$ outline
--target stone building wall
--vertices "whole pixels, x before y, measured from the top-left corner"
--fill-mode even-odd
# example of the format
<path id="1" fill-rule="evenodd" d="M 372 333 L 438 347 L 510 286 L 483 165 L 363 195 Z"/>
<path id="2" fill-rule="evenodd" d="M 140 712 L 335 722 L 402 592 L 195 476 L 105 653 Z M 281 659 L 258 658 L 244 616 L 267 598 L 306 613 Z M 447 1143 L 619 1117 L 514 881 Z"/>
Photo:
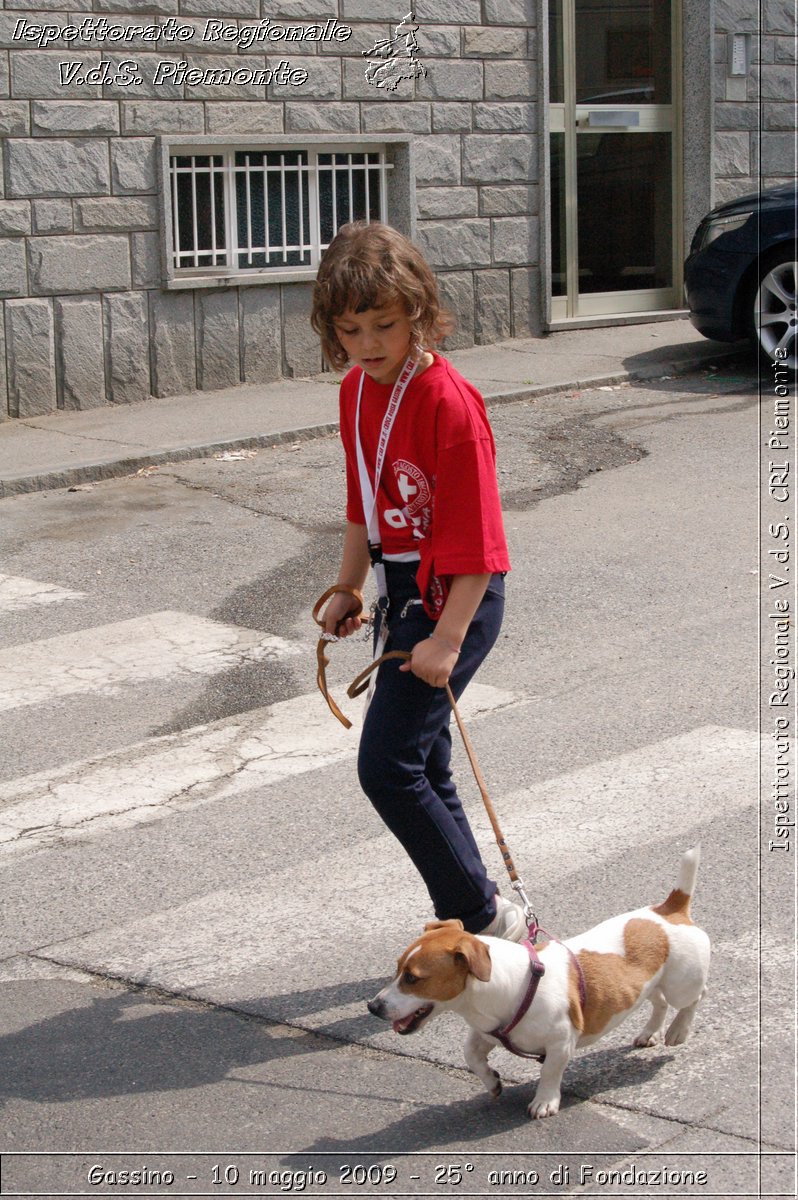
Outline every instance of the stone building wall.
<path id="1" fill-rule="evenodd" d="M 720 203 L 757 190 L 794 180 L 796 168 L 795 145 L 796 115 L 796 12 L 794 0 L 730 0 L 715 0 L 715 66 L 714 147 L 715 203 Z M 752 41 L 752 67 L 747 77 L 730 77 L 728 70 L 728 38 L 731 33 L 750 33 Z"/>
<path id="2" fill-rule="evenodd" d="M 444 298 L 457 315 L 459 330 L 448 346 L 463 346 L 540 332 L 537 136 L 535 0 L 416 0 L 416 16 L 424 32 L 418 52 L 428 75 L 388 93 L 367 83 L 362 51 L 390 34 L 403 13 L 397 0 L 8 0 L 0 17 L 0 132 L 4 142 L 0 200 L 0 414 L 24 417 L 61 408 L 76 409 L 315 372 L 322 367 L 317 342 L 308 325 L 310 282 L 166 291 L 162 289 L 158 135 L 223 135 L 231 140 L 282 134 L 413 134 L 417 212 L 415 236 L 439 274 Z M 309 73 L 302 87 L 199 87 L 151 81 L 161 59 L 183 57 L 193 66 L 275 64 L 261 46 L 232 50 L 229 43 L 198 40 L 208 17 L 241 25 L 261 19 L 308 24 L 334 16 L 354 28 L 342 54 L 339 43 L 302 43 L 278 54 Z M 64 35 L 39 46 L 20 37 L 19 20 L 66 30 L 90 15 L 118 25 L 163 24 L 171 17 L 198 31 L 189 46 L 136 39 L 121 46 Z M 62 84 L 59 63 L 76 60 L 88 67 L 135 58 L 145 82 L 135 86 Z"/>
<path id="3" fill-rule="evenodd" d="M 537 28 L 546 0 L 415 0 L 420 58 L 428 74 L 389 93 L 368 84 L 362 52 L 391 35 L 404 7 L 399 0 L 5 0 L 0 16 L 0 418 L 98 406 L 315 373 L 322 363 L 308 320 L 310 282 L 172 289 L 164 288 L 159 136 L 240 140 L 275 137 L 411 137 L 414 169 L 414 235 L 438 274 L 445 301 L 458 318 L 458 330 L 446 345 L 456 348 L 542 332 L 540 263 L 545 257 L 545 163 L 540 159 L 546 123 L 543 98 L 545 30 Z M 696 223 L 706 208 L 700 178 L 718 201 L 792 177 L 794 170 L 795 21 L 792 0 L 762 0 L 748 0 L 715 0 L 704 12 L 707 31 L 712 11 L 716 30 L 701 37 L 706 98 L 692 116 L 706 131 L 695 143 L 687 190 Z M 200 86 L 152 80 L 158 62 L 180 57 L 194 66 L 273 65 L 282 57 L 308 73 L 301 87 Z M 277 51 L 202 38 L 207 18 L 242 27 L 269 17 L 273 22 L 314 24 L 334 17 L 353 29 L 347 42 L 306 42 Z M 60 35 L 39 46 L 19 35 L 18 21 L 65 30 L 90 16 L 114 26 L 175 23 L 195 30 L 190 45 L 137 39 L 122 45 Z M 62 83 L 58 64 L 76 60 L 87 67 L 135 58 L 144 80 L 137 86 Z M 746 79 L 728 77 L 727 32 L 752 32 L 755 63 Z M 715 50 L 714 105 L 707 74 Z"/>

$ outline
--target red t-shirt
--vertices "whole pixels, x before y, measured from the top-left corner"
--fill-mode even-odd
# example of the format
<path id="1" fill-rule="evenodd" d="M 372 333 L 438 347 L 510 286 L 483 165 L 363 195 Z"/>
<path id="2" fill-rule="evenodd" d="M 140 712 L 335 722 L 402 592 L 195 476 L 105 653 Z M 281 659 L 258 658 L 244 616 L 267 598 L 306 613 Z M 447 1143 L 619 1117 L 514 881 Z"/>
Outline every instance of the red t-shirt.
<path id="1" fill-rule="evenodd" d="M 386 558 L 421 557 L 416 580 L 428 614 L 436 618 L 442 610 L 452 575 L 504 572 L 510 568 L 496 477 L 495 445 L 481 394 L 444 358 L 435 354 L 433 363 L 408 384 L 390 436 L 377 494 L 377 510 L 383 553 Z M 355 367 L 342 380 L 340 395 L 341 435 L 346 455 L 347 477 L 347 520 L 366 525 L 361 493 L 355 442 L 355 421 L 361 369 Z M 360 434 L 364 456 L 372 485 L 379 435 L 393 388 L 364 377 Z"/>

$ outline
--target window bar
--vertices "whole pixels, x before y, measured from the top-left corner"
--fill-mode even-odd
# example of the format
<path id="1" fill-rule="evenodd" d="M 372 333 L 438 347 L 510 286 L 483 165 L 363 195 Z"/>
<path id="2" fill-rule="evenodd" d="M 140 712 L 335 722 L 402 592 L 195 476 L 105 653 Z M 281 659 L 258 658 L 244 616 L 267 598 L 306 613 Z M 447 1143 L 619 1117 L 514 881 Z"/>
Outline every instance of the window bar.
<path id="1" fill-rule="evenodd" d="M 247 260 L 250 267 L 252 266 L 252 225 L 251 202 L 251 184 L 250 163 L 249 154 L 245 153 L 245 185 L 246 207 L 247 229 Z"/>
<path id="2" fill-rule="evenodd" d="M 306 176 L 306 167 L 300 151 L 298 166 L 298 194 L 299 216 L 299 240 L 300 260 L 299 265 L 303 265 L 304 261 L 305 241 L 304 216 L 304 184 Z"/>
<path id="3" fill-rule="evenodd" d="M 348 186 L 351 175 L 351 166 L 349 163 L 349 156 L 343 156 L 343 161 L 338 161 L 338 156 L 336 156 L 336 164 L 337 178 L 340 179 L 342 192 L 346 186 L 346 193 L 347 199 L 342 201 L 345 215 L 342 222 L 345 223 L 348 218 L 346 211 L 349 202 L 348 195 Z M 338 227 L 336 225 L 336 233 Z"/>
<path id="4" fill-rule="evenodd" d="M 282 152 L 280 158 L 281 207 L 282 237 L 282 252 L 283 264 L 286 264 L 288 257 L 286 213 L 286 179 L 285 156 Z"/>
<path id="5" fill-rule="evenodd" d="M 270 264 L 271 251 L 270 234 L 270 211 L 269 176 L 268 153 L 264 152 L 263 156 L 262 169 L 264 224 L 264 244 L 265 264 L 267 268 Z"/>
<path id="6" fill-rule="evenodd" d="M 310 253 L 310 265 L 314 268 L 318 267 L 321 256 L 321 232 L 319 194 L 319 176 L 320 168 L 318 152 L 314 151 L 309 155 L 308 162 L 307 177 L 308 187 L 309 229 L 308 233 Z"/>
<path id="7" fill-rule="evenodd" d="M 383 168 L 383 155 L 381 153 L 376 156 L 376 162 L 373 167 L 377 198 L 376 202 L 380 208 L 380 215 L 379 220 L 383 221 L 387 220 L 385 206 L 385 199 L 382 188 Z"/>
<path id="8" fill-rule="evenodd" d="M 331 183 L 333 216 L 333 235 L 337 232 L 338 226 L 338 216 L 337 173 L 337 155 L 331 154 Z"/>
<path id="9" fill-rule="evenodd" d="M 217 266 L 216 218 L 215 189 L 215 176 L 216 168 L 214 155 L 209 155 L 209 162 L 210 213 L 211 229 L 211 266 Z"/>
<path id="10" fill-rule="evenodd" d="M 225 214 L 226 264 L 229 270 L 235 270 L 239 268 L 238 247 L 237 203 L 235 160 L 235 150 L 226 150 L 223 157 Z"/>
<path id="11" fill-rule="evenodd" d="M 365 155 L 366 163 L 364 170 L 365 200 L 365 220 L 367 223 L 371 221 L 370 208 L 370 172 L 372 169 L 370 162 L 370 156 L 367 154 Z"/>
<path id="12" fill-rule="evenodd" d="M 192 201 L 193 243 L 193 267 L 198 267 L 199 250 L 198 241 L 198 218 L 196 157 L 191 155 L 191 179 Z"/>
<path id="13" fill-rule="evenodd" d="M 375 186 L 376 194 L 376 203 L 380 208 L 380 213 L 379 220 L 385 220 L 384 212 L 382 208 L 382 203 L 380 187 L 381 174 L 382 154 L 376 156 L 376 161 L 371 168 L 373 181 Z M 370 203 L 371 201 L 371 189 L 370 191 Z"/>
<path id="14" fill-rule="evenodd" d="M 177 157 L 173 155 L 172 162 L 172 197 L 174 232 L 174 246 L 173 259 L 175 268 L 178 269 L 182 266 L 180 252 L 180 227 L 178 205 L 178 178 Z"/>
<path id="15" fill-rule="evenodd" d="M 348 190 L 349 218 L 350 222 L 354 220 L 353 179 L 353 174 L 354 170 L 351 153 L 347 155 L 348 163 Z"/>

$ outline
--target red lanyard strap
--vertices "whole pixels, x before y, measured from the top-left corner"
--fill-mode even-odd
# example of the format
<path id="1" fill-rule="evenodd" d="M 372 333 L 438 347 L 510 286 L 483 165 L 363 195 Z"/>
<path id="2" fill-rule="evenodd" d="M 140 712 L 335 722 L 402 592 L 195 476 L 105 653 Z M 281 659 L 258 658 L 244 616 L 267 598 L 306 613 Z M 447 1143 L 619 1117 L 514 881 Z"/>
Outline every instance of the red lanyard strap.
<path id="1" fill-rule="evenodd" d="M 377 498 L 389 439 L 406 390 L 417 368 L 419 360 L 412 352 L 407 358 L 393 386 L 387 408 L 383 418 L 377 447 L 373 483 L 369 474 L 360 434 L 361 410 L 365 371 L 361 371 L 358 390 L 354 429 L 356 453 L 362 503 L 368 536 L 369 551 L 379 597 L 387 596 L 387 586 L 383 561 Z"/>

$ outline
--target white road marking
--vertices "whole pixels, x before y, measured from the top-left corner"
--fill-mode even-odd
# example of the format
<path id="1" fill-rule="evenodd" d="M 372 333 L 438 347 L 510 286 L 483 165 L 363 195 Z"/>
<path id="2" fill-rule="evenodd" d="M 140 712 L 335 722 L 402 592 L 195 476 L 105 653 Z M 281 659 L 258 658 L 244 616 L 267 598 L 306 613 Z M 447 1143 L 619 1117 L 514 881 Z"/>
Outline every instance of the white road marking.
<path id="1" fill-rule="evenodd" d="M 148 917 L 48 947 L 42 955 L 58 962 L 225 1003 L 242 1003 L 256 996 L 280 1012 L 287 979 L 293 993 L 315 993 L 320 987 L 320 962 L 324 963 L 323 979 L 356 981 L 374 975 L 374 946 L 386 947 L 379 970 L 389 971 L 391 958 L 429 916 L 427 895 L 390 834 L 369 837 L 366 854 L 349 845 L 320 854 L 317 842 L 302 843 L 301 823 L 295 831 L 284 871 L 258 877 L 239 888 L 220 890 Z M 754 807 L 757 793 L 757 733 L 709 726 L 606 760 L 493 800 L 517 866 L 534 872 L 527 884 L 555 886 L 562 876 L 616 857 L 631 845 L 638 857 L 647 845 L 680 836 L 686 848 L 712 815 Z M 678 864 L 656 862 L 656 893 L 640 902 L 658 902 L 671 886 Z M 474 828 L 493 877 L 502 878 L 488 832 L 474 820 Z M 323 999 L 311 1013 L 301 1012 L 304 1027 L 321 1028 L 330 1020 Z M 275 954 L 280 954 L 281 970 L 274 972 Z M 340 937 L 344 912 L 347 937 Z M 562 937 L 577 930 L 558 929 Z"/>
<path id="2" fill-rule="evenodd" d="M 109 695 L 134 682 L 165 679 L 183 675 L 211 675 L 231 668 L 242 662 L 281 658 L 303 652 L 303 647 L 274 636 L 180 612 L 163 611 L 116 623 L 87 629 L 0 651 L 0 711 L 51 701 L 60 697 L 89 693 Z"/>
<path id="3" fill-rule="evenodd" d="M 349 732 L 332 717 L 319 693 L 315 692 L 267 707 L 130 746 L 111 754 L 0 784 L 0 855 L 41 849 L 52 844 L 95 837 L 104 832 L 164 818 L 169 815 L 342 761 L 356 754 L 363 702 L 357 700 L 348 710 L 354 726 Z M 509 705 L 517 698 L 513 694 L 484 685 L 472 684 L 461 701 L 466 719 Z"/>
<path id="4" fill-rule="evenodd" d="M 74 591 L 51 584 L 39 582 L 24 578 L 0 574 L 0 612 L 11 612 L 20 611 L 34 606 L 57 603 L 84 598 L 86 593 Z"/>

